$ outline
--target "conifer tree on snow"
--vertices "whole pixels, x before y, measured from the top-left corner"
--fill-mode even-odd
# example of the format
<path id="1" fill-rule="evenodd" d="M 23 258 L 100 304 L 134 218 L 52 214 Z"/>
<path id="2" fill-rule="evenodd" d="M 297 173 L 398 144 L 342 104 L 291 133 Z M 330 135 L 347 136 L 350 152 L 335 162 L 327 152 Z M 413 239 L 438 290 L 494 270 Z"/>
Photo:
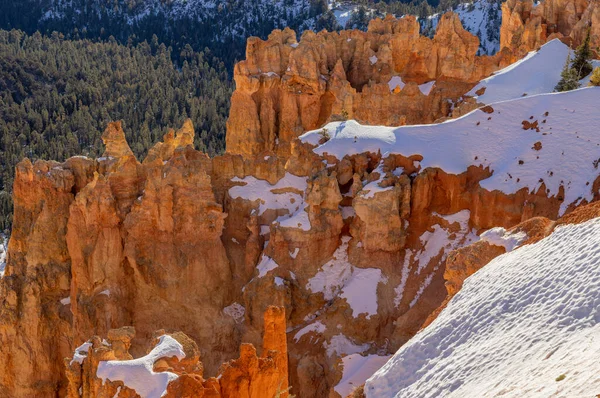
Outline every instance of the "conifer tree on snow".
<path id="1" fill-rule="evenodd" d="M 592 71 L 593 67 L 590 61 L 592 58 L 592 53 L 590 47 L 590 29 L 588 28 L 586 36 L 584 40 L 580 46 L 575 50 L 575 55 L 571 66 L 577 74 L 579 80 L 580 80 L 589 75 Z"/>
<path id="2" fill-rule="evenodd" d="M 569 53 L 566 60 L 565 64 L 561 73 L 561 79 L 555 87 L 555 91 L 559 92 L 568 91 L 576 89 L 580 87 L 580 85 L 577 72 L 575 70 L 572 66 L 571 58 L 571 54 Z"/>

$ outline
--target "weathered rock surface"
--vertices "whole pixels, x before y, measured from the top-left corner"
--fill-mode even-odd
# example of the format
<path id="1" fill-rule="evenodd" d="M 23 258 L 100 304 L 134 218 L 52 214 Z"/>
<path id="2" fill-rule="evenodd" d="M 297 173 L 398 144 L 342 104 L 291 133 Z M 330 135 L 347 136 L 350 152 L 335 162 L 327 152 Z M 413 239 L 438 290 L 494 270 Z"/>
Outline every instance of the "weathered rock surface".
<path id="1" fill-rule="evenodd" d="M 537 49 L 547 41 L 555 38 L 559 38 L 575 47 L 583 41 L 589 28 L 591 37 L 591 48 L 596 49 L 600 44 L 600 4 L 595 0 L 547 0 L 534 5 L 533 0 L 509 0 L 502 5 L 501 48 L 510 48 L 512 52 L 512 61 L 518 60 L 528 52 Z"/>
<path id="2" fill-rule="evenodd" d="M 477 37 L 464 30 L 457 15 L 450 12 L 441 18 L 433 40 L 419 35 L 419 24 L 414 17 L 376 19 L 370 22 L 368 31 L 305 32 L 298 44 L 295 32 L 289 29 L 274 31 L 265 42 L 255 37 L 248 40 L 246 59 L 235 66 L 236 90 L 233 95 L 227 134 L 227 152 L 251 156 L 267 151 L 274 151 L 282 155 L 289 155 L 292 140 L 305 131 L 317 128 L 329 121 L 345 118 L 355 119 L 368 124 L 399 125 L 403 124 L 430 123 L 450 113 L 452 103 L 471 88 L 473 84 L 505 64 L 506 54 L 500 53 L 495 57 L 475 56 L 480 42 Z"/>

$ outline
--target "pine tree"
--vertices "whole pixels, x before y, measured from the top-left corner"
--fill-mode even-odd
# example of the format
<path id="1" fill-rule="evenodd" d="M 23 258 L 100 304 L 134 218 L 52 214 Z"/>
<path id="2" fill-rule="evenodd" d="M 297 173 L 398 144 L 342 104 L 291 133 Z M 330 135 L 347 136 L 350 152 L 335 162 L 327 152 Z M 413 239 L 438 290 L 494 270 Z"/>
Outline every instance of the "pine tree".
<path id="1" fill-rule="evenodd" d="M 594 70 L 590 79 L 590 81 L 589 85 L 592 86 L 600 86 L 600 67 L 596 67 Z"/>
<path id="2" fill-rule="evenodd" d="M 561 73 L 561 79 L 555 87 L 555 91 L 559 92 L 568 91 L 576 89 L 580 87 L 580 85 L 577 72 L 571 66 L 571 54 L 569 53 L 566 60 L 565 64 Z"/>
<path id="3" fill-rule="evenodd" d="M 579 81 L 591 73 L 593 68 L 590 61 L 592 58 L 592 53 L 590 47 L 590 29 L 588 28 L 586 36 L 584 40 L 580 46 L 576 49 L 574 58 L 571 66 L 577 74 Z"/>

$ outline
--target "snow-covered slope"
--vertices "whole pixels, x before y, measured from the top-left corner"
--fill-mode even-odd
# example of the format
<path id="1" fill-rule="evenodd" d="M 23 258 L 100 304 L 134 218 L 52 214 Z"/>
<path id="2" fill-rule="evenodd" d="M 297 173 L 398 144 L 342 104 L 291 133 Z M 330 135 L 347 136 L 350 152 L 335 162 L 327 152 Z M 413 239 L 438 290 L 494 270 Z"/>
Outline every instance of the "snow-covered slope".
<path id="1" fill-rule="evenodd" d="M 398 153 L 407 156 L 420 153 L 423 157 L 421 167 L 439 167 L 448 173 L 461 174 L 471 165 L 488 167 L 494 172 L 491 177 L 481 182 L 482 187 L 489 190 L 498 190 L 510 194 L 526 187 L 531 192 L 537 191 L 544 181 L 548 195 L 557 195 L 564 187 L 564 200 L 561 213 L 572 203 L 593 197 L 592 189 L 593 183 L 600 173 L 598 162 L 600 151 L 600 137 L 598 130 L 600 119 L 597 104 L 600 97 L 600 88 L 585 88 L 576 91 L 527 97 L 495 104 L 492 110 L 476 110 L 463 117 L 440 124 L 398 127 L 364 126 L 354 121 L 329 123 L 326 127 L 331 139 L 313 150 L 320 154 L 328 153 L 341 160 L 345 155 L 365 152 Z M 305 133 L 301 139 L 317 146 L 321 129 Z"/>
<path id="2" fill-rule="evenodd" d="M 555 39 L 545 44 L 537 51 L 532 51 L 523 59 L 497 72 L 489 78 L 483 80 L 467 94 L 476 98 L 479 103 L 489 104 L 526 96 L 553 92 L 559 80 L 567 56 L 572 50 L 559 40 Z M 589 77 L 581 82 L 583 87 L 588 84 Z M 485 93 L 478 96 L 476 93 L 485 87 Z M 600 66 L 600 61 L 594 61 L 594 66 Z"/>
<path id="3" fill-rule="evenodd" d="M 401 397 L 406 398 L 451 397 L 592 397 L 600 392 L 600 311 L 600 218 L 581 224 L 558 227 L 549 237 L 535 244 L 525 246 L 497 258 L 465 281 L 463 288 L 450 302 L 447 307 L 431 325 L 412 339 L 395 354 L 392 359 L 367 381 L 365 391 L 367 398 Z"/>

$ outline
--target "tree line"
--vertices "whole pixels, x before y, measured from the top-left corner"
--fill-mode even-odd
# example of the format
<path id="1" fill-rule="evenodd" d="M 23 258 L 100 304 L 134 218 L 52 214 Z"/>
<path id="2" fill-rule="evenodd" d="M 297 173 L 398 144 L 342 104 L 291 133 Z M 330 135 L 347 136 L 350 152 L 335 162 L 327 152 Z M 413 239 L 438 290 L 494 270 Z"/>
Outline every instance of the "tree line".
<path id="1" fill-rule="evenodd" d="M 178 126 L 188 117 L 193 120 L 196 131 L 195 146 L 213 156 L 224 151 L 225 126 L 233 84 L 223 63 L 214 58 L 210 52 L 196 52 L 189 46 L 185 46 L 179 55 L 181 66 L 174 65 L 171 48 L 154 40 L 133 45 L 122 45 L 112 38 L 105 42 L 96 42 L 89 40 L 68 40 L 58 33 L 47 36 L 36 33 L 30 36 L 19 30 L 0 31 L 0 232 L 10 228 L 12 216 L 11 192 L 15 166 L 22 158 L 63 160 L 74 155 L 99 156 L 103 150 L 101 135 L 108 121 L 123 120 L 128 141 L 137 158 L 142 158 L 153 144 L 161 139 L 168 127 Z"/>

